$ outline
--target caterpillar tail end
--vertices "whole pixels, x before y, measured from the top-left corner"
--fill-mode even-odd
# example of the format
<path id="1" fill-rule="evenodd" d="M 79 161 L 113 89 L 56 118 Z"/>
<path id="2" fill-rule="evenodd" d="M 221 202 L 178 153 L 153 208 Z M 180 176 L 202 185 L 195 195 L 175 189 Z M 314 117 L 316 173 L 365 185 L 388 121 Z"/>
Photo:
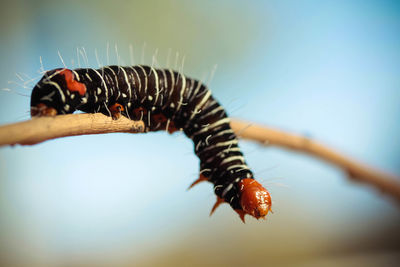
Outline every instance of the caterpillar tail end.
<path id="1" fill-rule="evenodd" d="M 272 211 L 271 206 L 272 204 L 270 195 L 268 191 L 259 183 L 253 179 L 247 178 L 240 181 L 240 188 L 241 196 L 240 203 L 245 214 L 249 214 L 257 219 L 263 218 L 264 220 L 268 213 L 268 212 Z"/>
<path id="2" fill-rule="evenodd" d="M 35 106 L 31 106 L 31 111 L 30 109 L 31 117 L 53 116 L 57 115 L 57 111 L 55 108 L 49 107 L 42 103 L 39 103 L 39 104 Z"/>

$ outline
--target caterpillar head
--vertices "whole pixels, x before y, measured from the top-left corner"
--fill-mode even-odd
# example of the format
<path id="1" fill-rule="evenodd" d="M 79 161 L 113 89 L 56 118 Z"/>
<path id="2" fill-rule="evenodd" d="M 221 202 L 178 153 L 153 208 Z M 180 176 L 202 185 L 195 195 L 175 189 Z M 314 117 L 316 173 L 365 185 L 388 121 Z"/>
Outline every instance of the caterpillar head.
<path id="1" fill-rule="evenodd" d="M 240 203 L 245 215 L 246 214 L 249 214 L 257 219 L 261 218 L 265 218 L 265 217 L 271 209 L 271 198 L 269 192 L 259 183 L 255 179 L 246 178 L 239 182 L 240 195 L 241 195 L 240 199 Z M 242 221 L 243 219 L 241 215 Z"/>
<path id="2" fill-rule="evenodd" d="M 55 70 L 48 71 L 34 87 L 31 96 L 31 116 L 52 116 L 58 114 L 63 114 L 75 112 L 75 106 L 81 101 L 79 96 L 84 96 L 86 92 L 86 86 L 82 83 L 76 81 L 73 72 L 68 69 L 53 69 Z"/>

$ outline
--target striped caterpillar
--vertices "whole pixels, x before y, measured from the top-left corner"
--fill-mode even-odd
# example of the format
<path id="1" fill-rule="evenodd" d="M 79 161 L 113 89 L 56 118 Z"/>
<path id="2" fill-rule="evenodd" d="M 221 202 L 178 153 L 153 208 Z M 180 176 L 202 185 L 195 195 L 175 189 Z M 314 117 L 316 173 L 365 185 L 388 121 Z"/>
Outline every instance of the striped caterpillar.
<path id="1" fill-rule="evenodd" d="M 117 120 L 121 115 L 133 120 L 142 120 L 145 125 L 145 132 L 151 131 L 166 130 L 170 133 L 181 129 L 194 142 L 195 152 L 200 160 L 200 176 L 190 187 L 202 181 L 208 181 L 213 184 L 217 200 L 211 211 L 210 216 L 221 203 L 227 202 L 239 215 L 244 223 L 244 216 L 248 214 L 258 219 L 266 216 L 271 209 L 271 198 L 267 190 L 255 180 L 238 146 L 238 140 L 230 126 L 230 121 L 224 109 L 213 97 L 210 90 L 202 83 L 194 79 L 186 78 L 183 74 L 167 69 L 157 69 L 147 66 L 136 65 L 131 67 L 107 66 L 100 69 L 83 68 L 72 70 L 64 68 L 47 71 L 33 89 L 31 97 L 31 116 L 49 116 L 72 113 L 77 110 L 89 113 L 100 112 Z"/>

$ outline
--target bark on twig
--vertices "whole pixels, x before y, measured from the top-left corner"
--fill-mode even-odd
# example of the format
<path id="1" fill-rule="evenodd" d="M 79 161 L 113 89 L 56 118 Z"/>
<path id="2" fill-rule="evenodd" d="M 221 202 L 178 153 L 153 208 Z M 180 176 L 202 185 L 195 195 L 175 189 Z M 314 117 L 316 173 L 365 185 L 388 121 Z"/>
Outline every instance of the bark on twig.
<path id="1" fill-rule="evenodd" d="M 242 138 L 259 142 L 265 145 L 272 145 L 286 148 L 311 155 L 324 160 L 337 166 L 343 169 L 353 180 L 366 183 L 393 197 L 400 202 L 400 178 L 360 163 L 306 137 L 292 134 L 282 131 L 237 120 L 232 120 L 231 125 L 234 131 Z M 20 144 L 21 145 L 33 145 L 51 139 L 68 136 L 117 132 L 140 133 L 144 131 L 144 124 L 140 121 L 133 121 L 123 117 L 117 120 L 112 120 L 111 118 L 101 114 L 75 114 L 71 115 L 61 115 L 53 117 L 42 117 L 23 122 L 2 126 L 0 126 L 0 146 Z"/>

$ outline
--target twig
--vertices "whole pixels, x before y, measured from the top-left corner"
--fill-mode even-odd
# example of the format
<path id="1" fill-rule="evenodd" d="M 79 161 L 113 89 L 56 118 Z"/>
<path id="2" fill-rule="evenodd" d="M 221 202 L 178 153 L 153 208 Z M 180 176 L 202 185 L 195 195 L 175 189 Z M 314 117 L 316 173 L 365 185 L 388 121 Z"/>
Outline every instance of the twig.
<path id="1" fill-rule="evenodd" d="M 333 164 L 345 170 L 353 180 L 369 184 L 400 201 L 400 178 L 390 174 L 374 169 L 342 155 L 327 147 L 306 137 L 292 134 L 285 132 L 237 120 L 232 120 L 231 125 L 234 131 L 242 138 L 260 142 L 265 145 L 273 145 L 290 149 L 309 154 Z M 133 121 L 123 117 L 117 120 L 112 120 L 111 118 L 101 114 L 75 114 L 71 115 L 61 115 L 53 117 L 42 117 L 23 122 L 2 126 L 0 126 L 0 146 L 20 144 L 21 145 L 33 145 L 51 139 L 68 136 L 117 132 L 140 133 L 144 131 L 144 124 L 140 121 Z"/>
<path id="2" fill-rule="evenodd" d="M 142 121 L 133 121 L 123 117 L 117 120 L 113 120 L 112 118 L 99 113 L 94 114 L 84 114 L 62 115 L 51 117 L 42 117 L 18 123 L 0 126 L 0 146 L 9 145 L 14 145 L 18 144 L 23 145 L 33 145 L 44 141 L 61 137 L 80 135 L 109 133 L 116 132 L 139 133 L 143 132 L 144 128 L 144 125 Z"/>
<path id="3" fill-rule="evenodd" d="M 230 125 L 237 134 L 242 138 L 260 142 L 264 145 L 272 145 L 286 148 L 304 153 L 307 153 L 320 159 L 322 159 L 341 168 L 355 181 L 367 183 L 375 187 L 384 193 L 393 196 L 400 204 L 400 177 L 372 168 L 357 161 L 345 156 L 322 144 L 303 136 L 291 134 L 286 132 L 237 120 L 233 120 Z"/>

